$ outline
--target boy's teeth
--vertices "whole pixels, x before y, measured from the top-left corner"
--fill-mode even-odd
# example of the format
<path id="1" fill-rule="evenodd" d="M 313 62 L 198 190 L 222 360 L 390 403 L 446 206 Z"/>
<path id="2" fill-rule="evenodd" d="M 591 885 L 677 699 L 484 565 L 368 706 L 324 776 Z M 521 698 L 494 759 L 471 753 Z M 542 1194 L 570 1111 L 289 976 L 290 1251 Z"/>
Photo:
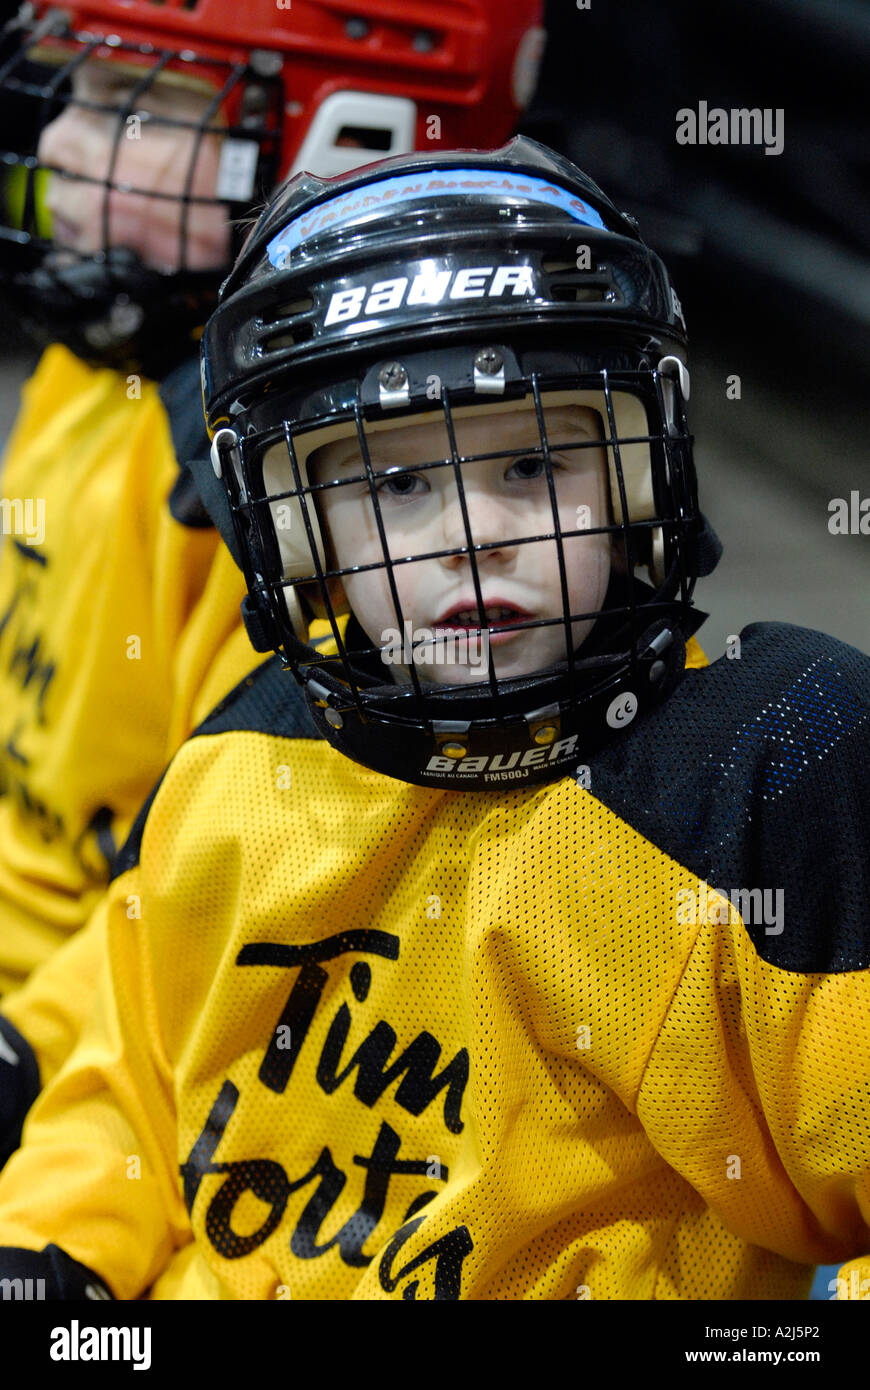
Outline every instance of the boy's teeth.
<path id="1" fill-rule="evenodd" d="M 503 607 L 485 609 L 486 623 L 490 623 L 516 616 L 514 610 Z M 466 610 L 455 614 L 447 621 L 463 625 L 478 625 L 479 619 L 476 611 Z"/>

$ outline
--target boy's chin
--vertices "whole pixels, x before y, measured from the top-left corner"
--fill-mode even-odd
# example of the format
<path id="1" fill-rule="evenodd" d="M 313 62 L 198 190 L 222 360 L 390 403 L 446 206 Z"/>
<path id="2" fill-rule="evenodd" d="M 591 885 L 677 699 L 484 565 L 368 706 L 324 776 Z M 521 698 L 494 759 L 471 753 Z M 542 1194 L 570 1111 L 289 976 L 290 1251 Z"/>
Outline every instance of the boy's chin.
<path id="1" fill-rule="evenodd" d="M 416 667 L 419 680 L 424 685 L 449 686 L 470 685 L 486 681 L 488 672 L 486 667 L 470 667 L 457 664 L 449 667 L 433 667 L 422 665 Z M 398 684 L 410 684 L 412 680 L 409 668 L 403 667 L 389 667 L 393 681 Z M 503 677 L 509 673 L 501 672 Z"/>
<path id="2" fill-rule="evenodd" d="M 491 666 L 485 661 L 480 664 L 457 663 L 436 665 L 421 663 L 415 667 L 418 678 L 423 685 L 448 686 L 465 686 L 487 682 Z M 533 674 L 542 669 L 548 663 L 526 657 L 525 661 L 519 656 L 507 658 L 491 651 L 490 657 L 493 673 L 497 679 L 506 680 Z M 399 665 L 390 665 L 385 668 L 389 673 L 389 678 L 398 684 L 410 684 L 412 680 L 410 668 Z"/>
<path id="3" fill-rule="evenodd" d="M 496 678 L 505 681 L 551 670 L 567 660 L 564 645 L 549 643 L 535 650 L 526 645 L 522 649 L 512 642 L 490 645 L 488 652 L 482 651 L 476 661 L 465 660 L 448 663 L 420 663 L 415 667 L 420 683 L 441 686 L 464 686 L 488 681 L 490 668 Z M 409 667 L 399 664 L 384 665 L 390 679 L 398 684 L 411 684 L 412 678 Z M 575 654 L 579 654 L 594 625 L 586 622 L 575 624 Z"/>

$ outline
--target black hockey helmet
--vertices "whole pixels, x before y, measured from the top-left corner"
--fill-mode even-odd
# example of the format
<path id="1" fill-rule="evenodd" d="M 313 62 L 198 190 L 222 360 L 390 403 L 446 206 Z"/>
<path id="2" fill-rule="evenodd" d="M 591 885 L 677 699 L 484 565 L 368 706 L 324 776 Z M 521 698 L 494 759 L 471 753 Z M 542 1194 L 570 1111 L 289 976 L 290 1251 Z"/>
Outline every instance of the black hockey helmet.
<path id="1" fill-rule="evenodd" d="M 720 547 L 700 514 L 684 402 L 689 393 L 682 311 L 663 264 L 598 187 L 567 160 L 524 137 L 499 150 L 407 155 L 328 182 L 302 174 L 285 185 L 252 230 L 203 335 L 203 389 L 214 468 L 226 492 L 221 527 L 244 568 L 249 592 L 243 608 L 255 648 L 280 652 L 306 692 L 314 720 L 335 748 L 364 765 L 412 783 L 466 790 L 546 783 L 576 769 L 595 747 L 668 693 L 683 674 L 686 640 L 704 620 L 691 603 L 696 577 L 715 565 Z M 480 680 L 426 679 L 427 657 L 449 630 L 412 631 L 400 595 L 404 566 L 461 557 L 476 613 L 463 627 L 481 637 L 550 626 L 559 632 L 564 660 L 505 679 L 492 658 Z M 465 527 L 461 545 L 414 555 L 391 553 L 380 490 L 383 472 L 371 459 L 388 430 L 434 421 L 449 444 L 440 457 L 389 469 L 390 474 L 444 475 L 456 489 Z M 522 409 L 535 423 L 534 444 L 521 450 L 545 476 L 549 503 L 545 532 L 481 541 L 472 532 L 464 496 L 473 463 L 514 458 L 518 449 L 498 448 L 499 420 Z M 381 571 L 395 611 L 395 628 L 367 633 L 352 611 L 345 625 L 335 597 L 356 579 L 358 565 L 331 554 L 325 515 L 329 490 L 351 486 L 380 538 L 379 559 L 362 568 Z M 560 576 L 562 607 L 558 616 L 529 616 L 508 625 L 487 613 L 480 572 L 490 549 L 546 541 Z M 605 458 L 609 516 L 565 522 L 554 481 L 553 452 L 569 458 L 592 446 Z M 612 537 L 623 563 L 613 568 L 605 602 L 593 611 L 569 612 L 565 551 L 603 535 Z M 600 421 L 600 439 L 551 439 L 547 422 L 551 407 L 568 404 L 590 409 Z M 314 482 L 313 452 L 344 438 L 357 465 Z M 457 431 L 479 413 L 494 417 L 486 454 L 460 452 Z M 313 646 L 308 632 L 314 616 L 327 617 L 335 640 L 332 653 Z M 582 620 L 587 634 L 576 650 L 572 624 Z M 387 663 L 403 666 L 406 679 L 394 681 Z M 394 644 L 404 634 L 403 659 Z"/>

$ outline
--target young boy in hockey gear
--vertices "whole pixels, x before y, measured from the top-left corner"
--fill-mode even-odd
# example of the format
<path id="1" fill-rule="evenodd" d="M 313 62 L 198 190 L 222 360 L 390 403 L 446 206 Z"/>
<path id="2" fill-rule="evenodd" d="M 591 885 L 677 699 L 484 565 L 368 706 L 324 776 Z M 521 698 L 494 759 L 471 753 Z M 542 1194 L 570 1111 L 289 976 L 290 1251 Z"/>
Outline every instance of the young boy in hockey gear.
<path id="1" fill-rule="evenodd" d="M 285 13 L 266 0 L 240 8 L 226 0 L 157 7 L 142 0 L 91 0 L 70 8 L 26 7 L 0 81 L 23 146 L 4 155 L 3 279 L 23 319 L 51 345 L 28 386 L 4 464 L 4 492 L 15 499 L 42 499 L 45 536 L 16 534 L 0 555 L 0 704 L 3 708 L 0 816 L 0 1154 L 17 1142 L 18 1126 L 37 1083 L 60 1065 L 85 1012 L 99 955 L 89 931 L 25 991 L 11 992 L 83 925 L 105 887 L 114 854 L 166 759 L 205 713 L 256 663 L 237 612 L 245 586 L 196 495 L 188 462 L 209 452 L 201 412 L 196 339 L 240 238 L 239 220 L 277 179 L 303 163 L 328 176 L 389 150 L 464 139 L 480 129 L 493 143 L 506 136 L 528 91 L 541 3 L 523 0 L 506 10 L 489 0 L 473 0 L 424 33 L 386 0 L 364 4 L 353 26 L 324 3 Z"/>
<path id="2" fill-rule="evenodd" d="M 805 1298 L 815 1262 L 859 1261 L 870 1246 L 867 991 L 868 796 L 865 784 L 868 658 L 824 635 L 771 623 L 745 629 L 740 659 L 707 666 L 693 648 L 695 581 L 716 563 L 718 545 L 698 510 L 688 427 L 684 323 L 664 267 L 600 190 L 568 162 L 522 139 L 502 150 L 394 159 L 333 184 L 302 177 L 286 185 L 251 234 L 204 336 L 204 395 L 215 453 L 249 587 L 246 620 L 256 647 L 277 651 L 180 749 L 130 835 L 104 905 L 110 953 L 92 1023 L 29 1119 L 25 1144 L 0 1179 L 0 1275 L 46 1278 L 49 1297 L 77 1298 L 94 1279 L 117 1298 L 137 1298 L 183 1249 L 180 1298 Z M 782 930 L 768 931 L 753 902 L 785 883 Z M 307 634 L 317 612 L 331 624 L 334 650 L 314 649 Z M 491 660 L 469 677 L 485 633 Z"/>

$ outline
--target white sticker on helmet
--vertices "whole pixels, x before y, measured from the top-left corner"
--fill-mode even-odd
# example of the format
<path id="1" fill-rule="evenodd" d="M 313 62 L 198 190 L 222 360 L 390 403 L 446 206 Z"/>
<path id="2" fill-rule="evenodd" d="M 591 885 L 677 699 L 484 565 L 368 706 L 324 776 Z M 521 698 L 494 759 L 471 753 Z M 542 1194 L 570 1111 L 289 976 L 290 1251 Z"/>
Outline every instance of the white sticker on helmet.
<path id="1" fill-rule="evenodd" d="M 247 202 L 253 197 L 259 152 L 259 147 L 257 142 L 226 137 L 222 144 L 217 177 L 216 196 L 219 200 Z"/>
<path id="2" fill-rule="evenodd" d="M 536 176 L 502 170 L 460 167 L 436 169 L 430 172 L 414 172 L 368 183 L 329 199 L 293 219 L 266 247 L 270 262 L 279 268 L 285 265 L 291 252 L 305 240 L 328 228 L 333 228 L 358 216 L 369 216 L 384 210 L 390 212 L 403 202 L 434 198 L 466 198 L 475 193 L 493 198 L 503 207 L 512 197 L 521 204 L 542 203 L 557 207 L 568 217 L 587 226 L 604 228 L 604 223 L 596 211 L 570 191 Z"/>
<path id="3" fill-rule="evenodd" d="M 535 93 L 546 43 L 547 34 L 544 28 L 535 26 L 526 31 L 518 46 L 515 57 L 512 75 L 512 90 L 515 103 L 520 110 L 524 110 Z"/>

